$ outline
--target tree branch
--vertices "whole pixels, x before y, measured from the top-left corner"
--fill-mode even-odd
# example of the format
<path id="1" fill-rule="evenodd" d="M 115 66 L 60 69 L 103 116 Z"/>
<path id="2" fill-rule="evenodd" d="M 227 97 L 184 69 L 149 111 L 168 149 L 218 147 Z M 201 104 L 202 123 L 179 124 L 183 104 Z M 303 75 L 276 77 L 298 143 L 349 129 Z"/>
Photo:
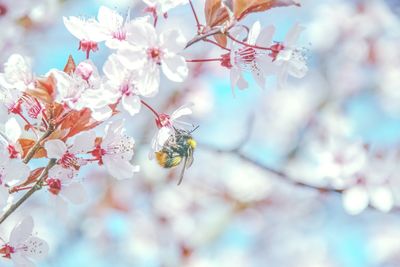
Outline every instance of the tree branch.
<path id="1" fill-rule="evenodd" d="M 56 160 L 55 159 L 51 159 L 46 167 L 42 172 L 34 186 L 21 197 L 16 203 L 12 204 L 0 218 L 0 224 L 4 222 L 12 213 L 30 197 L 37 191 L 41 189 L 43 184 L 43 182 L 47 176 L 50 169 L 56 164 Z"/>
<path id="2" fill-rule="evenodd" d="M 23 160 L 23 163 L 26 164 L 31 160 L 37 151 L 41 146 L 41 144 L 54 130 L 54 126 L 50 123 L 47 130 L 46 131 L 36 142 L 30 149 Z"/>
<path id="3" fill-rule="evenodd" d="M 218 27 L 211 28 L 211 29 L 207 31 L 202 34 L 197 35 L 193 38 L 186 44 L 185 49 L 186 49 L 192 45 L 210 36 L 217 35 L 215 34 L 223 33 L 225 27 L 221 26 L 216 26 Z"/>

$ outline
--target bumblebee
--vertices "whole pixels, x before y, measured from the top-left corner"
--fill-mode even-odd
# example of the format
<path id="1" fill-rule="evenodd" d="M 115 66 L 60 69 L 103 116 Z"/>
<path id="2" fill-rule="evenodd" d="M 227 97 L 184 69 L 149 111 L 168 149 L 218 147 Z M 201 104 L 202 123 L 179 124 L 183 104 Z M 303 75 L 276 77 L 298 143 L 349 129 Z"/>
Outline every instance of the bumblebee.
<path id="1" fill-rule="evenodd" d="M 159 165 L 165 168 L 171 168 L 179 165 L 182 161 L 184 162 L 183 167 L 181 171 L 179 180 L 178 185 L 182 182 L 185 170 L 189 168 L 192 164 L 194 159 L 193 156 L 194 149 L 196 148 L 197 143 L 193 138 L 191 134 L 194 130 L 190 132 L 183 130 L 175 129 L 175 133 L 169 137 L 160 151 L 155 152 L 155 156 L 157 161 Z"/>

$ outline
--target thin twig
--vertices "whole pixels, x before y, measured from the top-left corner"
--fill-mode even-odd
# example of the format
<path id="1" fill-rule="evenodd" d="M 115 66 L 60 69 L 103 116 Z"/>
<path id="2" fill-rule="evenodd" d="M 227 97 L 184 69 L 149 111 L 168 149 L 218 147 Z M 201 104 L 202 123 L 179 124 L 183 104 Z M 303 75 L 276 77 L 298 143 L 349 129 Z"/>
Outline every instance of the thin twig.
<path id="1" fill-rule="evenodd" d="M 41 144 L 54 130 L 54 126 L 50 123 L 46 131 L 36 142 L 30 149 L 23 160 L 23 163 L 26 164 L 31 160 L 37 151 L 41 146 Z"/>
<path id="2" fill-rule="evenodd" d="M 41 189 L 42 187 L 43 182 L 47 176 L 50 169 L 56 164 L 56 160 L 55 159 L 51 159 L 46 167 L 42 172 L 34 186 L 21 197 L 16 203 L 12 204 L 0 218 L 0 224 L 4 222 L 13 212 L 29 198 L 37 191 Z"/>
<path id="3" fill-rule="evenodd" d="M 185 49 L 198 42 L 210 36 L 217 35 L 215 34 L 223 33 L 223 31 L 224 27 L 220 26 L 219 26 L 211 29 L 202 34 L 197 35 L 186 44 Z"/>

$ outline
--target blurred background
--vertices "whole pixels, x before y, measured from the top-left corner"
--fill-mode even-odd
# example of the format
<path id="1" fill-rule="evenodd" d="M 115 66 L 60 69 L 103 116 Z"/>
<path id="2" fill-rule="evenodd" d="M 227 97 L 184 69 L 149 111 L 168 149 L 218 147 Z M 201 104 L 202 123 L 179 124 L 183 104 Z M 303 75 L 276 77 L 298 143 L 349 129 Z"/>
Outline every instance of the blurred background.
<path id="1" fill-rule="evenodd" d="M 117 115 L 127 119 L 126 126 L 137 142 L 134 163 L 141 165 L 141 172 L 130 180 L 116 181 L 99 166 L 84 169 L 80 176 L 88 193 L 87 203 L 77 206 L 70 206 L 68 211 L 54 211 L 45 191 L 38 193 L 0 229 L 1 236 L 8 236 L 9 231 L 24 214 L 31 213 L 35 219 L 35 232 L 50 243 L 50 256 L 36 266 L 78 267 L 82 266 L 111 267 L 143 266 L 148 267 L 188 266 L 193 267 L 262 267 L 267 266 L 336 267 L 400 267 L 400 177 L 395 174 L 385 178 L 385 185 L 392 199 L 378 197 L 378 203 L 357 211 L 357 198 L 353 198 L 350 204 L 343 199 L 344 192 L 355 183 L 337 176 L 353 167 L 331 159 L 353 146 L 368 147 L 385 155 L 398 153 L 400 134 L 400 0 L 301 0 L 302 7 L 279 8 L 249 16 L 241 22 L 249 26 L 258 19 L 264 27 L 272 23 L 277 30 L 274 40 L 281 41 L 296 22 L 306 27 L 299 44 L 307 49 L 309 72 L 302 80 L 289 80 L 289 88 L 277 89 L 275 78 L 269 80 L 265 90 L 260 90 L 249 75 L 250 87 L 232 96 L 229 80 L 229 71 L 217 63 L 193 64 L 187 83 L 177 84 L 163 79 L 159 95 L 147 101 L 162 112 L 171 112 L 184 103 L 194 102 L 194 114 L 188 120 L 201 127 L 193 133 L 198 145 L 193 166 L 186 172 L 182 186 L 176 186 L 180 168 L 166 170 L 148 159 L 149 143 L 156 131 L 151 114 L 144 110 L 133 118 L 126 114 Z M 63 27 L 62 16 L 96 16 L 99 6 L 104 5 L 126 14 L 130 8 L 131 17 L 143 15 L 145 6 L 141 1 L 60 0 L 0 0 L 0 60 L 2 64 L 13 51 L 31 57 L 36 75 L 45 74 L 51 68 L 63 69 L 69 54 L 78 62 L 84 59 L 84 54 L 77 50 L 79 42 Z M 168 12 L 168 20 L 160 19 L 158 30 L 180 27 L 188 39 L 195 35 L 195 23 L 188 4 Z M 218 56 L 223 52 L 206 43 L 199 43 L 184 52 L 187 58 L 204 58 Z M 92 59 L 100 69 L 110 51 L 100 45 L 100 50 L 92 55 Z M 194 0 L 194 4 L 202 22 L 204 0 Z M 397 169 L 397 157 L 393 157 L 386 168 Z M 355 149 L 354 157 L 368 156 L 364 149 Z M 374 181 L 365 181 L 369 188 L 380 185 Z M 11 266 L 8 261 L 0 260 L 0 266 Z"/>

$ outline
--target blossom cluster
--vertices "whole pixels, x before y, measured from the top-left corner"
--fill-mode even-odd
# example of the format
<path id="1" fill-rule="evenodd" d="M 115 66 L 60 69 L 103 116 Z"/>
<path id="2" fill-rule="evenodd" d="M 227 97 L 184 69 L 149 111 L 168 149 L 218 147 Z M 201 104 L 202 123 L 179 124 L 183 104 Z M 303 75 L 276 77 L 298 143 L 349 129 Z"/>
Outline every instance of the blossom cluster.
<path id="1" fill-rule="evenodd" d="M 185 104 L 170 115 L 156 111 L 146 100 L 159 94 L 161 81 L 164 77 L 173 82 L 183 83 L 190 73 L 188 63 L 216 61 L 226 68 L 230 69 L 232 90 L 248 88 L 248 84 L 244 77 L 246 72 L 251 73 L 259 86 L 264 89 L 267 76 L 277 75 L 280 88 L 285 86 L 288 75 L 301 79 L 307 72 L 305 50 L 295 44 L 303 28 L 296 24 L 282 43 L 273 40 L 274 26 L 262 28 L 258 21 L 247 31 L 234 19 L 213 34 L 224 33 L 229 40 L 227 47 L 208 39 L 206 41 L 224 50 L 216 59 L 187 59 L 182 52 L 195 42 L 186 39 L 180 29 L 170 29 L 160 33 L 156 27 L 160 16 L 167 18 L 167 12 L 176 6 L 190 3 L 198 25 L 197 41 L 204 40 L 208 37 L 206 27 L 199 24 L 197 16 L 190 1 L 145 1 L 148 7 L 144 10 L 151 15 L 131 19 L 129 15 L 125 18 L 114 10 L 104 6 L 100 7 L 97 18 L 67 17 L 63 19 L 66 28 L 77 40 L 77 46 L 86 56 L 86 60 L 78 63 L 70 56 L 63 70 L 53 69 L 42 75 L 35 75 L 30 58 L 13 53 L 4 64 L 4 69 L 0 76 L 0 123 L 5 124 L 0 131 L 0 209 L 4 210 L 0 224 L 27 198 L 14 202 L 14 195 L 24 192 L 27 197 L 44 187 L 52 199 L 56 210 L 65 210 L 67 202 L 77 204 L 85 201 L 85 191 L 79 176 L 82 168 L 95 164 L 105 167 L 110 176 L 120 179 L 132 178 L 140 169 L 133 162 L 135 139 L 127 134 L 123 120 L 117 114 L 124 113 L 134 116 L 144 107 L 155 116 L 154 124 L 158 129 L 153 138 L 151 154 L 162 151 L 179 133 L 191 133 L 192 124 L 180 121 L 180 117 L 192 114 L 191 103 Z M 44 241 L 32 236 L 33 218 L 27 217 L 11 231 L 9 242 L 3 241 L 0 250 L 1 256 L 11 259 L 19 266 L 31 265 L 31 259 L 36 259 L 47 253 L 48 247 Z M 103 42 L 110 52 L 100 71 L 90 58 L 100 47 Z M 180 148 L 173 150 L 173 156 L 180 156 Z M 97 126 L 104 125 L 104 134 L 98 134 L 103 131 Z M 32 159 L 41 159 L 34 164 L 30 164 Z M 176 166 L 173 161 L 166 167 Z M 191 145 L 195 148 L 195 142 L 191 140 Z"/>

